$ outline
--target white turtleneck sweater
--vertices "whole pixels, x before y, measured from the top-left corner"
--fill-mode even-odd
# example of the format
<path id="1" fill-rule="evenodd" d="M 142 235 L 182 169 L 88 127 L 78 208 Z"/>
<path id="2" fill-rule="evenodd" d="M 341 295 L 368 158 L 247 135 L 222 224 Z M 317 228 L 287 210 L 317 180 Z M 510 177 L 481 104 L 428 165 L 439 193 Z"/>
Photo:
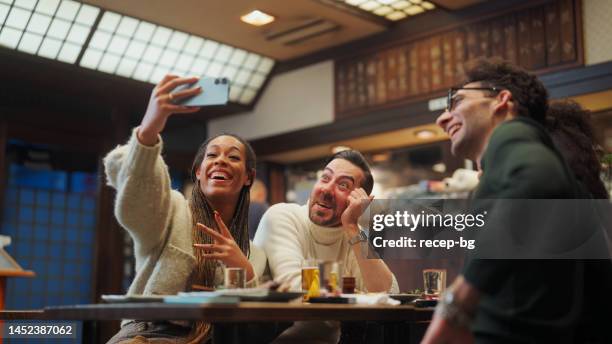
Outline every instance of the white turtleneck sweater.
<path id="1" fill-rule="evenodd" d="M 265 251 L 273 278 L 281 283 L 289 283 L 292 290 L 301 291 L 301 263 L 306 259 L 333 260 L 342 262 L 342 276 L 356 276 L 356 288 L 362 291 L 366 291 L 356 257 L 348 242 L 348 238 L 342 227 L 325 227 L 314 224 L 309 218 L 307 205 L 301 206 L 297 204 L 282 203 L 271 206 L 263 216 L 259 224 L 253 243 Z M 340 335 L 338 322 L 297 322 L 293 326 L 283 333 L 275 343 L 288 342 L 294 343 L 302 341 L 310 343 L 337 343 Z M 397 293 L 399 288 L 394 275 L 389 293 Z"/>

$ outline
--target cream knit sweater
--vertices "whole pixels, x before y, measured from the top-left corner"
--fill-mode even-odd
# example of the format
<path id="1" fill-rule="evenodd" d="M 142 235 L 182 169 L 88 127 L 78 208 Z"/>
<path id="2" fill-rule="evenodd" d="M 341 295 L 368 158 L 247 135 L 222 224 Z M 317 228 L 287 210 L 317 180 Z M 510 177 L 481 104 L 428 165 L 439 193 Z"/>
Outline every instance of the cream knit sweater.
<path id="1" fill-rule="evenodd" d="M 262 217 L 253 242 L 265 251 L 273 278 L 278 281 L 289 283 L 292 290 L 301 291 L 301 265 L 304 259 L 313 259 L 342 261 L 342 274 L 356 277 L 358 290 L 366 291 L 357 260 L 349 244 L 344 230 L 340 227 L 325 227 L 317 225 L 311 222 L 308 215 L 308 205 L 282 203 L 271 206 Z M 339 323 L 331 321 L 322 322 L 296 322 L 276 339 L 273 343 L 337 343 L 340 335 Z M 394 275 L 388 293 L 399 293 L 399 287 Z"/>
<path id="2" fill-rule="evenodd" d="M 136 136 L 136 128 L 126 145 L 118 146 L 103 159 L 108 184 L 117 190 L 115 205 L 115 214 L 118 221 L 130 234 L 134 242 L 135 268 L 136 274 L 127 294 L 149 295 L 158 294 L 175 294 L 188 289 L 189 278 L 196 263 L 192 239 L 192 217 L 188 202 L 180 192 L 171 189 L 168 169 L 161 156 L 163 143 L 161 137 L 156 145 L 151 147 L 140 144 Z M 255 277 L 251 282 L 255 281 L 265 268 L 266 258 L 262 251 L 251 244 L 249 259 L 253 265 Z M 216 270 L 215 284 L 221 283 L 223 278 L 221 269 Z"/>

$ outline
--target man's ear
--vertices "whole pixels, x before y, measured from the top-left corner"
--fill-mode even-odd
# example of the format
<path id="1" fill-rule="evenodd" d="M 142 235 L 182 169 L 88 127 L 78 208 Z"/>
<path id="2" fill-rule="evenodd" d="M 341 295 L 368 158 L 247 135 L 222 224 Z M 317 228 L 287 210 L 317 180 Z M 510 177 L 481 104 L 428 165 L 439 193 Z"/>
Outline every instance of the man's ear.
<path id="1" fill-rule="evenodd" d="M 512 93 L 507 90 L 501 90 L 498 94 L 496 98 L 498 103 L 495 106 L 495 113 L 502 113 L 506 115 L 515 116 L 512 114 L 513 102 Z"/>

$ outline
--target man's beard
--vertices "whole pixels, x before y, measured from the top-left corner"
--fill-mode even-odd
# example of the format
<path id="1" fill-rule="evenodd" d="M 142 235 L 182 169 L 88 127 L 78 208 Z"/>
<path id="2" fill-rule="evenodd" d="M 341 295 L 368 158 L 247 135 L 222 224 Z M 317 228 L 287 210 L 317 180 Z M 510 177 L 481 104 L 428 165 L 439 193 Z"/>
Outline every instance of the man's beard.
<path id="1" fill-rule="evenodd" d="M 323 214 L 311 210 L 309 213 L 309 217 L 312 222 L 320 226 L 327 227 L 336 227 L 340 225 L 340 216 L 338 216 L 335 212 L 335 207 L 332 214 L 332 216 L 328 219 L 323 221 L 319 221 L 319 219 L 323 218 Z"/>

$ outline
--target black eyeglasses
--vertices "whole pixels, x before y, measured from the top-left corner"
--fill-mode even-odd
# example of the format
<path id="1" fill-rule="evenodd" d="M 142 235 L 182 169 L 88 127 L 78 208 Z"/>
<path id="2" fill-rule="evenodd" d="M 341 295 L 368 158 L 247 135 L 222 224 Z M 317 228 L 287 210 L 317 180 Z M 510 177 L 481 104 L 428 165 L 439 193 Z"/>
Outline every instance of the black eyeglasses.
<path id="1" fill-rule="evenodd" d="M 495 92 L 499 92 L 500 90 L 499 88 L 493 87 L 458 87 L 456 88 L 451 88 L 448 90 L 447 101 L 447 105 L 446 110 L 450 112 L 453 109 L 454 101 L 453 97 L 458 90 L 485 90 Z"/>

